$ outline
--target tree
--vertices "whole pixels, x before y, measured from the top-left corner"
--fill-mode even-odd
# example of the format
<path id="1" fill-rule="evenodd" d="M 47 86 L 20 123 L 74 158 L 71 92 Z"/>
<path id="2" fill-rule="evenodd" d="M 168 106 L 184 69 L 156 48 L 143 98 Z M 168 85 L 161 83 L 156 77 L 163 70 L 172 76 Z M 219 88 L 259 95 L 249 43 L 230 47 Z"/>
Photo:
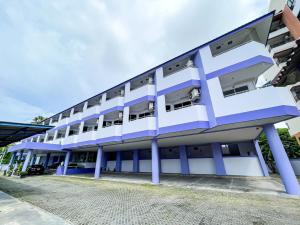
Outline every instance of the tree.
<path id="1" fill-rule="evenodd" d="M 297 142 L 297 140 L 293 137 L 291 137 L 289 133 L 287 128 L 279 128 L 277 130 L 286 152 L 289 158 L 299 158 L 300 156 L 300 147 Z M 276 168 L 275 164 L 274 159 L 270 150 L 270 148 L 268 144 L 267 139 L 265 134 L 262 134 L 259 139 L 259 144 L 261 148 L 263 156 L 267 165 L 273 171 L 271 172 L 276 172 Z"/>
<path id="2" fill-rule="evenodd" d="M 45 117 L 41 116 L 37 116 L 33 118 L 32 123 L 38 124 L 42 122 L 42 121 L 46 119 Z"/>

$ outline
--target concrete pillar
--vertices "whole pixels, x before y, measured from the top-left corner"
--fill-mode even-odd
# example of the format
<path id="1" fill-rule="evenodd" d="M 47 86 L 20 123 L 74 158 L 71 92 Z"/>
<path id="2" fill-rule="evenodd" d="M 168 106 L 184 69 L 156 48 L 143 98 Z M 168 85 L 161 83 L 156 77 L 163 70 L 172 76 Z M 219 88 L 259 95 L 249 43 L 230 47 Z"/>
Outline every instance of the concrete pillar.
<path id="1" fill-rule="evenodd" d="M 28 150 L 25 161 L 22 168 L 22 172 L 25 172 L 29 164 L 31 156 L 32 156 L 33 152 L 33 150 Z"/>
<path id="2" fill-rule="evenodd" d="M 269 176 L 268 168 L 263 157 L 258 141 L 259 140 L 255 140 L 253 141 L 256 149 L 257 156 L 259 160 L 264 177 L 265 176 Z"/>
<path id="3" fill-rule="evenodd" d="M 121 151 L 117 151 L 116 154 L 116 172 L 121 172 L 122 164 L 122 152 Z"/>
<path id="4" fill-rule="evenodd" d="M 282 181 L 285 187 L 287 193 L 293 195 L 300 195 L 300 189 L 299 184 L 296 177 L 293 169 L 284 148 L 279 136 L 273 124 L 267 124 L 269 125 L 265 125 L 263 129 L 267 137 L 268 142 L 278 170 L 280 174 L 281 178 Z"/>
<path id="5" fill-rule="evenodd" d="M 153 139 L 151 144 L 152 160 L 152 183 L 155 184 L 159 184 L 160 180 L 159 182 L 159 153 L 158 144 L 156 139 Z"/>
<path id="6" fill-rule="evenodd" d="M 8 165 L 8 167 L 12 165 L 16 157 L 17 152 L 13 152 L 13 154 L 11 156 L 10 161 Z"/>
<path id="7" fill-rule="evenodd" d="M 187 158 L 186 146 L 182 145 L 183 146 L 179 146 L 180 161 L 181 167 L 181 174 L 186 175 L 190 174 L 189 169 L 188 156 Z"/>
<path id="8" fill-rule="evenodd" d="M 134 150 L 133 153 L 133 172 L 138 173 L 139 171 L 139 150 Z"/>
<path id="9" fill-rule="evenodd" d="M 64 168 L 63 175 L 66 175 L 68 166 L 69 164 L 70 157 L 71 155 L 71 151 L 68 151 L 66 154 L 65 160 L 64 163 Z"/>
<path id="10" fill-rule="evenodd" d="M 103 147 L 101 146 L 99 146 L 97 152 L 97 158 L 96 162 L 95 171 L 94 177 L 95 179 L 99 179 L 101 174 L 101 167 L 103 152 Z"/>
<path id="11" fill-rule="evenodd" d="M 220 143 L 212 143 L 211 145 L 213 153 L 213 155 L 216 171 L 216 175 L 218 175 L 222 176 L 227 175 L 226 172 L 223 159 L 222 149 Z"/>
<path id="12" fill-rule="evenodd" d="M 45 169 L 47 169 L 50 157 L 50 153 L 47 153 L 46 158 L 44 165 Z"/>
<path id="13" fill-rule="evenodd" d="M 30 165 L 34 165 L 36 156 L 35 153 L 31 159 L 30 164 Z"/>

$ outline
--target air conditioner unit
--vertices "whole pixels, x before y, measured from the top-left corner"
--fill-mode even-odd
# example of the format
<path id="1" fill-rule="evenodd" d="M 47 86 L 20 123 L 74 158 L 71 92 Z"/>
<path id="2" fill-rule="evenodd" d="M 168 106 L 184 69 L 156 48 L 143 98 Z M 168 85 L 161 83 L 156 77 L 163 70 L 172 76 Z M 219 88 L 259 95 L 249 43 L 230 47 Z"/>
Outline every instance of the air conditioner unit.
<path id="1" fill-rule="evenodd" d="M 192 67 L 194 65 L 192 60 L 189 59 L 186 64 L 186 67 Z"/>
<path id="2" fill-rule="evenodd" d="M 195 88 L 191 90 L 190 95 L 190 100 L 194 102 L 195 101 L 200 100 L 201 94 L 201 93 L 200 89 L 196 88 Z"/>
<path id="3" fill-rule="evenodd" d="M 154 110 L 154 102 L 149 102 L 148 106 L 148 110 L 151 112 L 155 111 Z"/>
<path id="4" fill-rule="evenodd" d="M 122 119 L 123 117 L 123 112 L 121 111 L 119 111 L 118 116 L 119 119 Z"/>
<path id="5" fill-rule="evenodd" d="M 146 79 L 148 84 L 153 84 L 154 79 L 152 78 L 154 77 L 147 77 Z"/>
<path id="6" fill-rule="evenodd" d="M 123 97 L 125 93 L 124 89 L 121 89 L 120 92 L 120 96 L 122 96 Z"/>

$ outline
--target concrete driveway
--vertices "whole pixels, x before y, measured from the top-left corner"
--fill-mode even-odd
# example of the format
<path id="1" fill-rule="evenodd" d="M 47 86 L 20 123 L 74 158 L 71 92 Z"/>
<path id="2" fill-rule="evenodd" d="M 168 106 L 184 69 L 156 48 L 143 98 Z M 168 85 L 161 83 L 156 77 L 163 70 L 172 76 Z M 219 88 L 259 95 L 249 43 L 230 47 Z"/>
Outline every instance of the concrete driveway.
<path id="1" fill-rule="evenodd" d="M 184 188 L 181 186 L 171 186 L 163 185 L 155 186 L 147 184 L 138 184 L 101 180 L 97 180 L 68 177 L 44 176 L 37 176 L 23 179 L 0 177 L 0 190 L 4 191 L 21 200 L 28 202 L 64 219 L 66 221 L 76 224 L 145 224 L 153 225 L 160 224 L 180 225 L 185 224 L 249 224 L 253 225 L 264 224 L 299 224 L 300 218 L 300 199 L 285 197 L 277 195 L 271 195 L 248 193 L 227 192 L 211 190 L 203 190 L 192 188 Z"/>

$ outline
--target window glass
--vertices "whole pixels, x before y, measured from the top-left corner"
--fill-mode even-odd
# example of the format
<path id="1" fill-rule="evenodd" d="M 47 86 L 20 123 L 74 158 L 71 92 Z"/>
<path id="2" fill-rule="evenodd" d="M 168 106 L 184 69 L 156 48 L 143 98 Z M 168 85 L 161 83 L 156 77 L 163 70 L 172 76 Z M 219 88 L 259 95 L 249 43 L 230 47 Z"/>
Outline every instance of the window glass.
<path id="1" fill-rule="evenodd" d="M 235 88 L 235 91 L 236 93 L 248 91 L 248 89 L 249 91 L 248 86 L 240 86 L 242 87 Z"/>

